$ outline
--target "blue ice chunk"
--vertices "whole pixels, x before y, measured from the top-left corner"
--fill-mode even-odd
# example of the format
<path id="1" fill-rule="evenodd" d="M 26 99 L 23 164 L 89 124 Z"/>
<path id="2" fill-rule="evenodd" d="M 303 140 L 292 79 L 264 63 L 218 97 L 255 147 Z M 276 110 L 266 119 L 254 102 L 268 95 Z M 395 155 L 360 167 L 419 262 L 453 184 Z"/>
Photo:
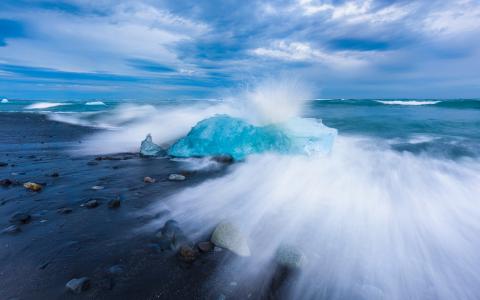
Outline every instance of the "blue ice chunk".
<path id="1" fill-rule="evenodd" d="M 145 138 L 146 139 L 141 142 L 140 153 L 143 156 L 162 156 L 166 154 L 166 151 L 161 147 L 153 142 L 152 137 L 149 133 Z"/>
<path id="2" fill-rule="evenodd" d="M 266 152 L 274 152 L 284 154 L 302 154 L 311 155 L 317 153 L 328 153 L 332 147 L 336 134 L 336 130 L 325 126 L 319 120 L 296 118 L 284 123 L 262 126 L 254 126 L 241 119 L 223 115 L 218 115 L 201 121 L 194 126 L 187 135 L 179 140 L 169 148 L 168 154 L 177 157 L 196 157 L 226 155 L 232 156 L 236 160 L 243 160 L 247 155 Z"/>

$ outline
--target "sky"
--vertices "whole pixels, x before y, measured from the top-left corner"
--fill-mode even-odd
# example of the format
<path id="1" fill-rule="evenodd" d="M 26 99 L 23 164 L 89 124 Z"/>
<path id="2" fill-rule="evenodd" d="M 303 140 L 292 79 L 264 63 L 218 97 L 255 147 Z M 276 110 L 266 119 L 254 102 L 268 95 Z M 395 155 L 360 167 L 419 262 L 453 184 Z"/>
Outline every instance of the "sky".
<path id="1" fill-rule="evenodd" d="M 480 0 L 456 0 L 402 1 L 380 0 L 337 1 L 307 0 L 275 1 L 192 1 L 48 0 L 0 0 L 0 97 L 28 99 L 176 99 L 219 98 L 266 78 L 285 77 L 308 82 L 317 98 L 480 98 Z"/>

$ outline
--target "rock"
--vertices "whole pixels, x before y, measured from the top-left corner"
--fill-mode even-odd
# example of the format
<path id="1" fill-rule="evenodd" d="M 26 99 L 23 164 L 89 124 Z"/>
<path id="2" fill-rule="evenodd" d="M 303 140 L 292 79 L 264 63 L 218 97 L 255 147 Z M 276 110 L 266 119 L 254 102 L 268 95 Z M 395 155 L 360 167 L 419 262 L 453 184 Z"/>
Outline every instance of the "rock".
<path id="1" fill-rule="evenodd" d="M 10 223 L 19 224 L 26 224 L 30 222 L 31 221 L 31 217 L 29 214 L 25 213 L 17 213 L 10 218 Z"/>
<path id="2" fill-rule="evenodd" d="M 0 167 L 3 167 L 8 166 L 8 163 L 2 162 L 0 162 Z"/>
<path id="3" fill-rule="evenodd" d="M 171 174 L 168 176 L 168 180 L 173 181 L 182 181 L 186 179 L 187 178 L 183 175 L 179 174 Z"/>
<path id="4" fill-rule="evenodd" d="M 161 147 L 153 142 L 151 134 L 148 134 L 145 139 L 141 142 L 140 153 L 141 156 L 149 157 L 156 156 L 164 156 L 167 152 Z"/>
<path id="5" fill-rule="evenodd" d="M 21 228 L 17 225 L 11 225 L 6 228 L 2 230 L 2 233 L 7 234 L 13 234 L 17 233 L 21 231 Z"/>
<path id="6" fill-rule="evenodd" d="M 59 177 L 60 176 L 58 172 L 55 172 L 50 175 L 52 177 Z"/>
<path id="7" fill-rule="evenodd" d="M 96 199 L 92 199 L 90 200 L 89 200 L 83 204 L 81 205 L 87 208 L 94 208 L 100 205 L 99 201 Z"/>
<path id="8" fill-rule="evenodd" d="M 196 258 L 198 253 L 191 247 L 187 245 L 182 245 L 180 248 L 179 253 L 179 257 L 182 261 L 190 263 L 194 261 Z"/>
<path id="9" fill-rule="evenodd" d="M 161 251 L 170 250 L 174 249 L 174 246 L 171 239 L 165 236 L 161 236 L 157 238 L 159 238 L 158 245 Z"/>
<path id="10" fill-rule="evenodd" d="M 13 183 L 14 182 L 9 179 L 4 179 L 0 180 L 0 186 L 7 187 L 13 184 Z"/>
<path id="11" fill-rule="evenodd" d="M 72 208 L 68 207 L 62 207 L 64 208 L 59 208 L 57 211 L 58 213 L 63 214 L 68 214 L 72 212 L 73 210 Z"/>
<path id="12" fill-rule="evenodd" d="M 29 190 L 37 192 L 42 190 L 42 185 L 32 182 L 27 182 L 23 184 L 24 187 Z"/>
<path id="13" fill-rule="evenodd" d="M 163 236 L 164 236 L 172 240 L 176 237 L 175 236 L 181 233 L 181 229 L 179 228 L 178 224 L 179 223 L 174 220 L 168 220 L 164 225 L 160 232 L 162 237 Z"/>
<path id="14" fill-rule="evenodd" d="M 246 238 L 238 228 L 233 224 L 229 222 L 224 221 L 217 225 L 211 237 L 211 242 L 216 245 L 227 249 L 231 251 L 240 256 L 250 256 L 250 250 Z"/>
<path id="15" fill-rule="evenodd" d="M 76 294 L 80 294 L 83 291 L 87 290 L 90 286 L 90 279 L 87 277 L 83 277 L 81 278 L 76 279 L 78 278 L 71 279 L 68 283 L 67 281 L 66 287 L 67 289 Z"/>
<path id="16" fill-rule="evenodd" d="M 105 188 L 102 186 L 94 185 L 96 186 L 92 186 L 91 189 L 96 190 L 101 190 Z"/>
<path id="17" fill-rule="evenodd" d="M 210 241 L 204 241 L 206 242 L 201 242 L 197 244 L 198 249 L 202 252 L 208 252 L 212 250 L 214 246 Z"/>
<path id="18" fill-rule="evenodd" d="M 121 203 L 120 199 L 116 198 L 118 199 L 113 199 L 108 202 L 108 207 L 112 209 L 120 207 Z"/>
<path id="19" fill-rule="evenodd" d="M 234 160 L 232 156 L 230 155 L 217 155 L 219 156 L 214 156 L 210 159 L 216 162 L 226 164 L 230 164 L 234 162 Z"/>
<path id="20" fill-rule="evenodd" d="M 124 272 L 124 266 L 122 265 L 114 265 L 107 269 L 108 273 L 115 275 L 119 274 Z"/>
<path id="21" fill-rule="evenodd" d="M 301 250 L 296 247 L 292 245 L 285 244 L 281 244 L 278 248 L 275 255 L 275 259 L 278 264 L 285 267 L 292 269 L 299 269 L 304 265 L 306 261 L 306 257 Z"/>
<path id="22" fill-rule="evenodd" d="M 144 177 L 143 181 L 146 183 L 155 183 L 156 180 L 154 178 L 147 176 L 145 177 Z"/>

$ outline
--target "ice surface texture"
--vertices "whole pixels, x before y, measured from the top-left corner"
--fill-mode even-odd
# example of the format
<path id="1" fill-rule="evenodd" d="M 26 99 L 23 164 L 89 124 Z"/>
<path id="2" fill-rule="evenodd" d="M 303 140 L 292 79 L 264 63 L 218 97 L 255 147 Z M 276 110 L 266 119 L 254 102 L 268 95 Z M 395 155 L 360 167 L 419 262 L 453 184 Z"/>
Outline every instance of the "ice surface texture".
<path id="1" fill-rule="evenodd" d="M 145 140 L 142 141 L 140 149 L 140 154 L 143 156 L 160 156 L 165 155 L 165 150 L 161 147 L 160 146 L 153 143 L 152 138 L 150 134 L 148 134 L 145 139 Z"/>
<path id="2" fill-rule="evenodd" d="M 206 156 L 229 155 L 236 160 L 243 160 L 247 155 L 266 152 L 274 152 L 284 154 L 302 154 L 311 155 L 317 153 L 328 153 L 332 147 L 336 134 L 336 130 L 325 126 L 319 120 L 313 119 L 294 118 L 285 123 L 262 126 L 254 126 L 241 119 L 223 115 L 218 115 L 201 121 L 194 126 L 187 135 L 179 140 L 169 148 L 168 154 L 177 157 L 201 157 Z"/>

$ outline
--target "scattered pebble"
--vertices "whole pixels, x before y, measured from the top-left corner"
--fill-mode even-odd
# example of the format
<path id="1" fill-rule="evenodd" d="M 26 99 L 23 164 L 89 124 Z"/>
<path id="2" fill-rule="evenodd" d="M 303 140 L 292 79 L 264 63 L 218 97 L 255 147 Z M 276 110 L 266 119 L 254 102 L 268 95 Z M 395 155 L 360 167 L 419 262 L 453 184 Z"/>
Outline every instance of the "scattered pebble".
<path id="1" fill-rule="evenodd" d="M 179 253 L 179 257 L 182 261 L 187 262 L 193 262 L 196 258 L 198 253 L 191 247 L 187 245 L 182 245 L 180 248 Z"/>
<path id="2" fill-rule="evenodd" d="M 105 188 L 103 186 L 99 186 L 95 185 L 97 186 L 92 186 L 91 189 L 96 190 L 101 190 Z"/>
<path id="3" fill-rule="evenodd" d="M 201 242 L 197 244 L 198 249 L 202 252 L 208 252 L 212 250 L 214 246 L 210 241 L 204 241 L 206 242 Z"/>
<path id="4" fill-rule="evenodd" d="M 13 234 L 17 233 L 21 231 L 21 228 L 17 225 L 11 225 L 6 228 L 2 230 L 2 233 L 7 234 Z"/>
<path id="5" fill-rule="evenodd" d="M 37 192 L 42 190 L 43 187 L 40 184 L 32 182 L 27 182 L 23 184 L 24 187 L 29 190 Z"/>
<path id="6" fill-rule="evenodd" d="M 94 208 L 100 205 L 99 201 L 95 199 L 90 199 L 92 200 L 89 200 L 83 204 L 81 205 L 87 208 Z"/>
<path id="7" fill-rule="evenodd" d="M 171 174 L 168 176 L 168 180 L 173 181 L 182 181 L 186 179 L 187 178 L 183 175 L 179 174 Z"/>
<path id="8" fill-rule="evenodd" d="M 113 199 L 108 202 L 108 207 L 113 209 L 116 208 L 120 207 L 121 203 L 120 199 Z"/>
<path id="9" fill-rule="evenodd" d="M 10 219 L 10 223 L 19 224 L 26 224 L 30 222 L 31 221 L 31 217 L 29 214 L 25 213 L 15 213 Z"/>
<path id="10" fill-rule="evenodd" d="M 144 177 L 143 181 L 146 183 L 155 183 L 156 180 L 154 178 L 147 176 L 145 177 Z"/>
<path id="11" fill-rule="evenodd" d="M 66 283 L 66 288 L 72 292 L 76 294 L 80 294 L 83 291 L 87 290 L 90 286 L 90 279 L 87 277 L 83 277 L 81 278 L 76 278 L 72 279 Z"/>
<path id="12" fill-rule="evenodd" d="M 12 181 L 9 179 L 4 179 L 0 180 L 0 186 L 7 187 L 11 185 L 12 183 L 13 185 L 13 181 Z"/>
<path id="13" fill-rule="evenodd" d="M 59 208 L 57 211 L 58 213 L 63 214 L 68 214 L 72 212 L 73 210 L 72 208 L 68 207 L 62 207 L 64 208 Z"/>

